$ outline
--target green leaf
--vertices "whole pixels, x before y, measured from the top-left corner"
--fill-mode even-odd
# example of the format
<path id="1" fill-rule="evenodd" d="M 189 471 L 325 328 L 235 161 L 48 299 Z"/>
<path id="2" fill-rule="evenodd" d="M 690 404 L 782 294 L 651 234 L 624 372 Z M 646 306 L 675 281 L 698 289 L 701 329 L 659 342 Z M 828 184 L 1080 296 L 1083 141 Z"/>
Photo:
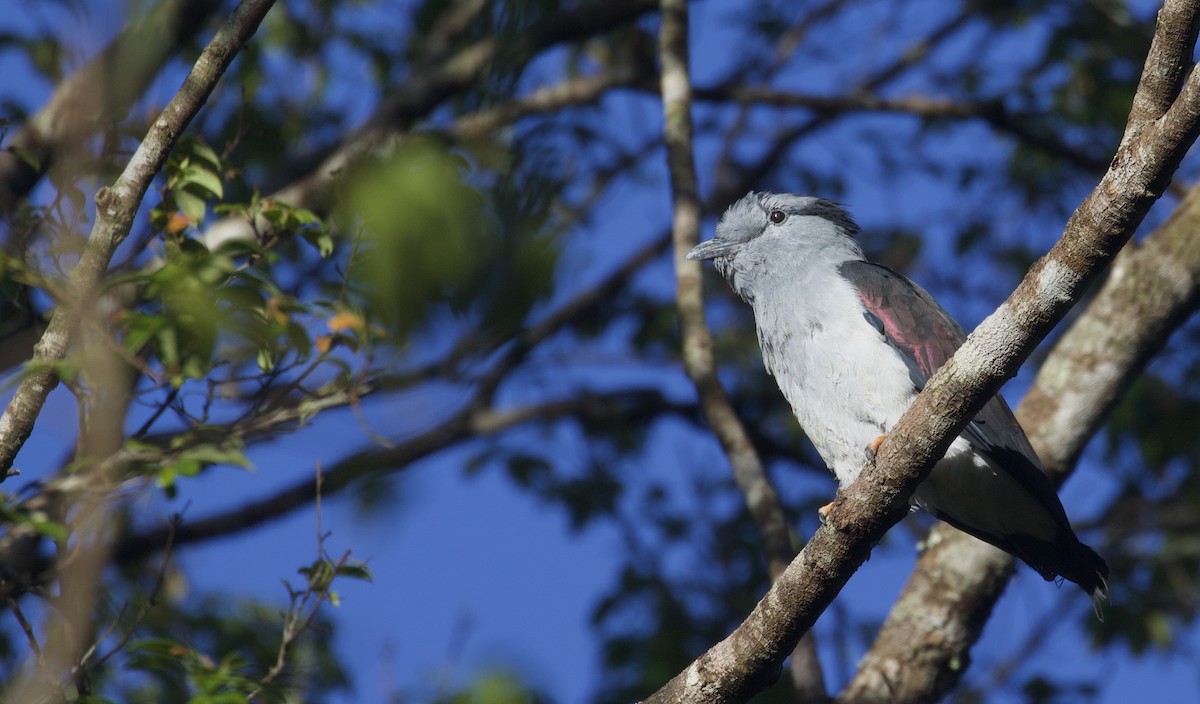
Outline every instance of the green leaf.
<path id="1" fill-rule="evenodd" d="M 129 669 L 149 672 L 182 673 L 187 669 L 184 660 L 190 652 L 188 648 L 171 639 L 165 638 L 149 638 L 130 643 L 125 651 L 127 658 L 127 665 Z"/>
<path id="2" fill-rule="evenodd" d="M 220 174 L 198 165 L 190 165 L 180 173 L 185 187 L 198 187 L 203 189 L 212 196 L 218 198 L 223 197 L 223 186 Z"/>
<path id="3" fill-rule="evenodd" d="M 190 154 L 193 156 L 205 162 L 215 171 L 221 170 L 221 162 L 219 157 L 213 149 L 204 142 L 198 139 L 189 140 Z"/>
<path id="4" fill-rule="evenodd" d="M 172 195 L 178 208 L 189 218 L 193 221 L 198 223 L 203 221 L 206 210 L 206 200 L 183 188 L 172 191 Z"/>
<path id="5" fill-rule="evenodd" d="M 303 326 L 294 322 L 290 322 L 286 327 L 285 331 L 289 344 L 302 360 L 310 356 L 312 348 L 312 342 L 307 329 Z"/>
<path id="6" fill-rule="evenodd" d="M 319 254 L 323 258 L 327 258 L 333 253 L 335 244 L 333 239 L 327 230 L 323 229 L 317 230 L 303 230 L 302 235 L 306 241 L 316 248 Z"/>
<path id="7" fill-rule="evenodd" d="M 41 161 L 35 153 L 23 147 L 15 145 L 8 147 L 17 157 L 35 171 L 41 171 Z"/>
<path id="8" fill-rule="evenodd" d="M 42 513 L 32 513 L 0 503 L 0 514 L 7 522 L 30 526 L 40 534 L 55 541 L 62 541 L 67 539 L 68 531 L 65 525 L 46 518 Z"/>
<path id="9" fill-rule="evenodd" d="M 256 363 L 259 369 L 264 373 L 269 372 L 274 368 L 276 363 L 274 350 L 265 347 L 257 349 L 256 356 Z"/>
<path id="10" fill-rule="evenodd" d="M 205 443 L 188 448 L 176 455 L 176 463 L 187 461 L 193 461 L 199 463 L 237 466 L 252 471 L 253 466 L 240 449 L 223 447 L 213 444 Z"/>
<path id="11" fill-rule="evenodd" d="M 238 308 L 246 310 L 260 311 L 266 306 L 266 299 L 261 289 L 254 286 L 237 284 L 229 284 L 218 289 L 217 294 L 222 300 L 232 304 Z"/>
<path id="12" fill-rule="evenodd" d="M 346 577 L 371 582 L 373 581 L 373 576 L 368 566 L 365 562 L 354 560 L 348 560 L 338 568 L 336 572 L 337 576 L 342 577 Z"/>
<path id="13" fill-rule="evenodd" d="M 314 592 L 321 593 L 327 591 L 334 578 L 336 575 L 333 563 L 326 559 L 321 559 L 306 567 L 299 568 L 298 571 L 301 575 L 305 576 L 310 590 Z"/>

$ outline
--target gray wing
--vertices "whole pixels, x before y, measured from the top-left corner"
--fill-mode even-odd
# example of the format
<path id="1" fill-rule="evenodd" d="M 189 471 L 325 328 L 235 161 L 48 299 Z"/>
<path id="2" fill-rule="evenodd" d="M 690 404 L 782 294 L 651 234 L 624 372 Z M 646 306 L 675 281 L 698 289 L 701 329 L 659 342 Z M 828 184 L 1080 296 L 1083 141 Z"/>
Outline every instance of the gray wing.
<path id="1" fill-rule="evenodd" d="M 840 265 L 840 272 L 856 289 L 863 303 L 867 319 L 879 330 L 908 366 L 915 388 L 922 390 L 929 379 L 961 345 L 966 336 L 963 330 L 926 291 L 902 275 L 884 266 L 864 261 L 849 261 Z M 996 394 L 979 412 L 966 428 L 964 434 L 978 450 L 1006 469 L 1022 484 L 1039 496 L 1048 491 L 1054 496 L 1051 506 L 1060 504 L 1032 447 L 1003 398 Z"/>

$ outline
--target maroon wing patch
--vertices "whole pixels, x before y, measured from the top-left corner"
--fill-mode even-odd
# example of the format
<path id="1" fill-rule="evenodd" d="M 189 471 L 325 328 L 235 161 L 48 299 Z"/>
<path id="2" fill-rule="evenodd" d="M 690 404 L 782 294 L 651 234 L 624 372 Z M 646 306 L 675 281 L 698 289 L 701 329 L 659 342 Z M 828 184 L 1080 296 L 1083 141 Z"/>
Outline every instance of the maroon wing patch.
<path id="1" fill-rule="evenodd" d="M 918 390 L 942 366 L 965 340 L 965 334 L 961 328 L 928 293 L 902 275 L 883 266 L 864 261 L 849 261 L 839 267 L 842 274 L 856 289 L 863 303 L 868 316 L 908 363 Z"/>

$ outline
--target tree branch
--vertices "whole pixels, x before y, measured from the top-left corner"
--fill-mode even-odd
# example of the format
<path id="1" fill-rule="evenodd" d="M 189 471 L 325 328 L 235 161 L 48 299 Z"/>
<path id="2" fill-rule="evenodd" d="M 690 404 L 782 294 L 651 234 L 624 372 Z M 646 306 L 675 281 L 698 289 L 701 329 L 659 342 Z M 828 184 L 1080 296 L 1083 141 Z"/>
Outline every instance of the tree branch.
<path id="1" fill-rule="evenodd" d="M 320 496 L 328 497 L 344 489 L 362 477 L 405 470 L 413 463 L 454 443 L 473 437 L 495 434 L 525 423 L 570 417 L 611 418 L 617 414 L 624 420 L 645 415 L 647 419 L 664 412 L 688 413 L 693 406 L 671 402 L 657 391 L 637 389 L 596 394 L 584 393 L 574 397 L 503 410 L 480 406 L 470 402 L 432 428 L 392 447 L 358 452 L 342 459 L 322 473 Z M 174 531 L 174 545 L 180 546 L 242 531 L 278 518 L 316 499 L 317 485 L 310 479 L 303 479 L 267 497 L 196 520 L 182 522 Z M 126 564 L 158 551 L 165 545 L 172 528 L 169 524 L 130 535 L 119 541 L 115 557 L 117 563 Z"/>
<path id="2" fill-rule="evenodd" d="M 488 137 L 502 127 L 534 114 L 543 114 L 561 110 L 567 107 L 592 103 L 613 89 L 632 84 L 637 77 L 637 66 L 626 63 L 615 66 L 607 66 L 594 74 L 573 77 L 556 84 L 542 87 L 523 97 L 517 98 L 492 108 L 461 117 L 446 129 L 440 131 L 456 141 L 468 142 Z"/>
<path id="3" fill-rule="evenodd" d="M 924 58 L 936 47 L 947 40 L 968 23 L 970 16 L 969 11 L 961 10 L 934 28 L 928 35 L 908 45 L 903 52 L 890 63 L 855 86 L 854 92 L 871 93 L 888 84 Z M 774 139 L 775 146 L 754 164 L 739 175 L 738 182 L 757 185 L 777 168 L 787 154 L 787 148 L 803 137 L 828 124 L 831 115 L 818 113 L 809 119 L 780 131 Z M 728 187 L 723 173 L 718 173 L 718 184 L 713 195 L 718 201 L 724 203 L 741 196 L 744 191 Z"/>
<path id="4" fill-rule="evenodd" d="M 1056 344 L 1039 371 L 1033 386 L 1017 410 L 1017 416 L 1053 479 L 1061 483 L 1073 469 L 1081 453 L 1123 393 L 1170 336 L 1200 305 L 1200 211 L 1200 188 L 1193 188 L 1168 221 L 1139 246 L 1130 243 L 1115 259 L 1107 281 L 1083 313 Z M 1013 558 L 944 524 L 933 529 L 911 577 L 851 683 L 840 696 L 841 702 L 856 702 L 878 692 L 898 693 L 898 700 L 916 700 L 918 693 L 928 693 L 930 702 L 938 699 L 956 685 L 966 668 L 970 652 L 1013 571 Z"/>
<path id="5" fill-rule="evenodd" d="M 80 260 L 70 275 L 67 301 L 61 301 L 35 349 L 30 367 L 0 420 L 0 482 L 9 475 L 14 459 L 28 437 L 48 395 L 58 384 L 59 378 L 54 365 L 65 357 L 72 331 L 86 302 L 90 300 L 114 253 L 128 234 L 142 199 L 151 181 L 163 164 L 176 140 L 206 101 L 217 81 L 258 26 L 262 18 L 273 4 L 273 0 L 243 0 L 220 28 L 198 59 L 180 89 L 155 121 L 121 174 L 111 187 L 104 187 L 96 195 L 96 221 Z"/>
<path id="6" fill-rule="evenodd" d="M 912 492 L 966 424 L 1062 317 L 1119 251 L 1165 187 L 1200 128 L 1200 73 L 1193 70 L 1179 95 L 1159 118 L 1145 125 L 1136 137 L 1124 141 L 1106 174 L 1068 222 L 1061 240 L 1031 269 L 1008 300 L 978 326 L 954 356 L 935 375 L 882 444 L 877 457 L 835 501 L 827 524 L 821 527 L 740 627 L 681 672 L 649 700 L 661 702 L 741 702 L 773 680 L 791 644 L 807 631 L 890 526 L 906 514 Z"/>
<path id="7" fill-rule="evenodd" d="M 786 108 L 804 108 L 826 117 L 852 112 L 875 112 L 902 113 L 928 118 L 980 120 L 989 124 L 996 130 L 1004 132 L 1053 156 L 1061 158 L 1082 169 L 1092 171 L 1107 166 L 1104 161 L 1059 140 L 1052 135 L 1042 134 L 1026 125 L 1006 108 L 1002 100 L 979 100 L 965 101 L 919 95 L 913 95 L 890 98 L 860 91 L 839 95 L 819 95 L 777 90 L 769 87 L 747 87 L 722 85 L 697 89 L 696 99 L 713 102 L 733 101 L 740 103 Z M 649 87 L 646 82 L 639 87 Z"/>

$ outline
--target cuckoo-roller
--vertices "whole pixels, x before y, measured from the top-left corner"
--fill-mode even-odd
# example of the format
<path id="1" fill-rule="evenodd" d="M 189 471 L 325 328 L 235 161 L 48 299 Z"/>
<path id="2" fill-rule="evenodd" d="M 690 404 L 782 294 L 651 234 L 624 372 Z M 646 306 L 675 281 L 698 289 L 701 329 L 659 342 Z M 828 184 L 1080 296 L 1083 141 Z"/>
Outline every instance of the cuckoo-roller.
<path id="1" fill-rule="evenodd" d="M 729 207 L 717 225 L 715 236 L 691 250 L 688 259 L 711 260 L 739 297 L 752 306 L 763 360 L 815 448 L 844 487 L 853 480 L 929 379 L 966 339 L 963 330 L 926 291 L 895 270 L 867 261 L 855 236 L 860 230 L 845 210 L 827 199 L 788 194 L 751 193 Z M 1064 577 L 1095 598 L 1104 592 L 1109 568 L 1101 557 L 1076 537 L 1056 492 L 1032 446 L 1004 400 L 998 394 L 987 402 L 915 491 L 911 502 L 942 520 L 1023 560 L 1047 580 Z"/>

